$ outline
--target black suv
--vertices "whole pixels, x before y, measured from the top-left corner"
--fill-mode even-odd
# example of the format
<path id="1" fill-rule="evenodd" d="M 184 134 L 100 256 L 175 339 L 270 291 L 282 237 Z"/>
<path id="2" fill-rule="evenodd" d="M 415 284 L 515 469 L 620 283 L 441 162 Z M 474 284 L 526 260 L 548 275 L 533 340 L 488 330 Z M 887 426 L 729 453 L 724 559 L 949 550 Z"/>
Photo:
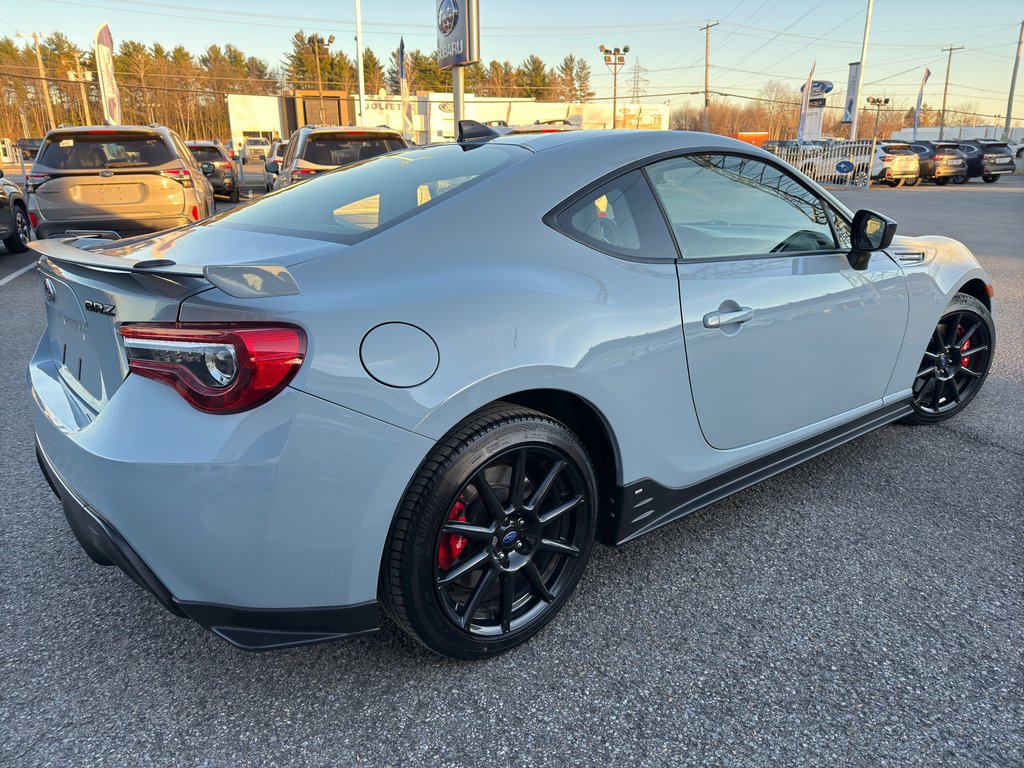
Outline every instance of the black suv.
<path id="1" fill-rule="evenodd" d="M 27 244 L 32 238 L 32 232 L 25 197 L 20 187 L 2 176 L 4 171 L 0 170 L 0 239 L 8 253 L 22 253 L 28 251 Z"/>
<path id="2" fill-rule="evenodd" d="M 239 180 L 236 178 L 234 164 L 226 148 L 218 141 L 198 141 L 189 141 L 187 145 L 198 163 L 210 163 L 214 168 L 213 173 L 207 174 L 207 178 L 213 186 L 215 193 L 228 195 L 230 202 L 235 203 L 239 202 Z"/>
<path id="3" fill-rule="evenodd" d="M 956 183 L 963 183 L 967 178 L 967 160 L 955 142 L 943 142 L 920 141 L 911 143 L 911 148 L 919 157 L 919 181 L 931 180 L 938 185 L 946 185 L 951 179 Z"/>
<path id="4" fill-rule="evenodd" d="M 1005 142 L 973 139 L 959 142 L 959 148 L 966 155 L 968 167 L 968 177 L 973 178 L 979 176 L 987 183 L 995 183 L 1001 175 L 1013 173 L 1015 168 L 1013 153 Z"/>

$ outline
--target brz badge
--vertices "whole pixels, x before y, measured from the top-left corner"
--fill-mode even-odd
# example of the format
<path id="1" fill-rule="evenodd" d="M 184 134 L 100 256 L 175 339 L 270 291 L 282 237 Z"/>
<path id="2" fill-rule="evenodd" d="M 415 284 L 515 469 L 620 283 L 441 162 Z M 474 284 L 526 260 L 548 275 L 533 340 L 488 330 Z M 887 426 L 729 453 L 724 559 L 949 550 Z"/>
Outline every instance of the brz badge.
<path id="1" fill-rule="evenodd" d="M 51 279 L 45 278 L 43 285 L 44 295 L 47 302 L 51 304 L 54 304 L 56 300 L 56 292 L 55 285 Z"/>
<path id="2" fill-rule="evenodd" d="M 459 13 L 458 6 L 455 0 L 442 0 L 438 8 L 438 27 L 443 36 L 448 36 L 454 29 L 457 23 Z"/>
<path id="3" fill-rule="evenodd" d="M 115 306 L 112 304 L 104 304 L 100 302 L 95 302 L 87 299 L 84 303 L 84 308 L 88 311 L 90 311 L 111 316 L 115 316 Z"/>

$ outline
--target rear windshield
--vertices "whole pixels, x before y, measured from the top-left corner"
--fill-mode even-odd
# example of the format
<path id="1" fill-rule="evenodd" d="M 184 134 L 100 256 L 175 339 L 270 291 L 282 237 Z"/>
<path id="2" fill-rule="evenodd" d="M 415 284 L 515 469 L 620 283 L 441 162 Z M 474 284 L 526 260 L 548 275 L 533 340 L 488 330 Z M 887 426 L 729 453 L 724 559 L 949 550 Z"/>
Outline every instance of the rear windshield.
<path id="1" fill-rule="evenodd" d="M 279 143 L 275 151 L 275 157 L 282 157 L 286 154 L 288 147 L 288 141 L 284 141 Z"/>
<path id="2" fill-rule="evenodd" d="M 404 144 L 400 138 L 377 134 L 333 133 L 318 133 L 310 136 L 307 141 L 303 153 L 303 159 L 314 164 L 339 166 L 370 158 L 403 148 Z"/>
<path id="3" fill-rule="evenodd" d="M 317 176 L 214 218 L 204 225 L 234 227 L 256 231 L 353 244 L 455 195 L 528 155 L 522 147 L 488 144 L 468 145 L 450 144 L 416 149 L 384 156 Z"/>
<path id="4" fill-rule="evenodd" d="M 1008 144 L 987 143 L 982 145 L 983 151 L 991 153 L 1002 154 L 1006 154 L 1011 153 Z"/>
<path id="5" fill-rule="evenodd" d="M 46 167 L 59 170 L 82 170 L 111 168 L 156 167 L 172 161 L 174 157 L 159 135 L 139 132 L 123 132 L 111 131 L 76 134 L 61 133 L 47 139 L 41 149 L 37 162 Z"/>
<path id="6" fill-rule="evenodd" d="M 934 153 L 941 155 L 961 155 L 963 154 L 959 147 L 954 145 L 937 146 Z"/>
<path id="7" fill-rule="evenodd" d="M 207 146 L 189 146 L 190 150 L 198 162 L 214 162 L 223 160 L 224 158 L 220 151 L 217 147 Z"/>
<path id="8" fill-rule="evenodd" d="M 883 152 L 890 155 L 913 155 L 914 153 L 910 147 L 906 145 L 886 145 L 881 148 Z"/>

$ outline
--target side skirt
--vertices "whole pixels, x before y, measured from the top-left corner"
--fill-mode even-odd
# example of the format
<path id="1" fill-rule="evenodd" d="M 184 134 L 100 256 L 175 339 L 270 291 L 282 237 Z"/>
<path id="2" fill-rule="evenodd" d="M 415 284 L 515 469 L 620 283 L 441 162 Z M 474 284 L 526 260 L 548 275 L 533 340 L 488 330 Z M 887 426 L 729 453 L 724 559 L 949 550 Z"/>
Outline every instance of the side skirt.
<path id="1" fill-rule="evenodd" d="M 772 476 L 791 468 L 875 429 L 914 413 L 910 400 L 887 405 L 871 413 L 706 480 L 685 488 L 668 488 L 648 478 L 630 484 L 619 489 L 615 517 L 602 531 L 601 542 L 617 547 Z"/>

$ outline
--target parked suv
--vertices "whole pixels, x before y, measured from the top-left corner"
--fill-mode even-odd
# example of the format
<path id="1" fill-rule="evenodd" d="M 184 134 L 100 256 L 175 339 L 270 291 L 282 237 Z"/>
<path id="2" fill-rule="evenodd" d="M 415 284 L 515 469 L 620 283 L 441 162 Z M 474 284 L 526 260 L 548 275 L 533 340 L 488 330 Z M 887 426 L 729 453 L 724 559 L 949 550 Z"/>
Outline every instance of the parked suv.
<path id="1" fill-rule="evenodd" d="M 966 157 L 969 179 L 979 176 L 987 183 L 995 183 L 1001 175 L 1013 173 L 1015 169 L 1013 153 L 1005 142 L 998 142 L 974 140 L 960 143 L 959 147 Z"/>
<path id="2" fill-rule="evenodd" d="M 242 162 L 254 162 L 257 160 L 267 160 L 270 150 L 270 143 L 266 138 L 260 137 L 249 137 L 245 139 L 242 150 Z"/>
<path id="3" fill-rule="evenodd" d="M 955 142 L 938 142 L 922 141 L 914 143 L 910 146 L 919 157 L 921 181 L 932 181 L 938 185 L 946 185 L 951 179 L 956 183 L 962 183 L 967 177 L 967 162 L 964 155 Z"/>
<path id="4" fill-rule="evenodd" d="M 47 133 L 26 182 L 30 197 L 29 212 L 39 238 L 46 238 L 73 230 L 105 230 L 124 236 L 147 233 L 184 225 L 208 217 L 214 210 L 214 189 L 180 137 L 165 126 L 76 127 L 58 128 Z"/>
<path id="5" fill-rule="evenodd" d="M 902 183 L 916 184 L 919 176 L 919 158 L 908 144 L 900 142 L 878 142 L 871 167 L 871 179 L 895 187 Z"/>
<path id="6" fill-rule="evenodd" d="M 266 171 L 276 177 L 273 188 L 278 189 L 309 178 L 318 173 L 347 165 L 409 146 L 399 131 L 387 128 L 369 128 L 307 125 L 292 134 L 283 160 L 280 164 L 271 160 L 265 166 Z"/>
<path id="7" fill-rule="evenodd" d="M 270 153 L 267 158 L 268 162 L 276 162 L 280 165 L 283 161 L 289 143 L 287 139 L 277 139 L 272 143 Z M 275 175 L 271 173 L 265 167 L 263 172 L 264 176 L 265 188 L 268 193 L 274 189 Z"/>
<path id="8" fill-rule="evenodd" d="M 25 197 L 21 190 L 17 185 L 5 178 L 2 170 L 0 170 L 0 240 L 8 253 L 22 253 L 28 250 L 27 244 L 31 238 L 31 227 Z"/>
<path id="9" fill-rule="evenodd" d="M 212 173 L 207 174 L 207 178 L 213 186 L 214 192 L 228 195 L 230 202 L 235 203 L 239 202 L 239 181 L 236 177 L 234 164 L 226 148 L 218 141 L 190 141 L 187 146 L 198 163 L 209 163 L 215 168 Z"/>

